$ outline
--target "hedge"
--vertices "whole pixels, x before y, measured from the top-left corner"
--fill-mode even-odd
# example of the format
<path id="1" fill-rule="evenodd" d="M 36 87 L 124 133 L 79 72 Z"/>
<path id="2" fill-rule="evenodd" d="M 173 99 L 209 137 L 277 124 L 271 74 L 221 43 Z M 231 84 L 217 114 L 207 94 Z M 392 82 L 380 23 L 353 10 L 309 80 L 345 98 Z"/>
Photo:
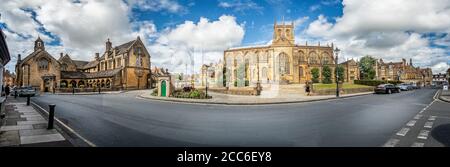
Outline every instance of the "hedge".
<path id="1" fill-rule="evenodd" d="M 377 86 L 381 84 L 385 84 L 387 83 L 396 85 L 397 84 L 404 83 L 401 81 L 394 81 L 378 80 L 354 80 L 354 84 L 366 85 L 371 86 Z"/>

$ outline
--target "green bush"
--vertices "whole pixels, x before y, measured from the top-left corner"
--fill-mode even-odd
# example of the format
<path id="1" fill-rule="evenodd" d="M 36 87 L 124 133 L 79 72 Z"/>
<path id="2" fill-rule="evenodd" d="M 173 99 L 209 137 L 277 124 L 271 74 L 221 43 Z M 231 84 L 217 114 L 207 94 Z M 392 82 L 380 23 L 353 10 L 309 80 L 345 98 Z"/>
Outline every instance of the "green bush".
<path id="1" fill-rule="evenodd" d="M 190 98 L 200 98 L 201 94 L 198 90 L 193 90 L 195 91 L 191 91 L 189 95 Z"/>
<path id="2" fill-rule="evenodd" d="M 323 75 L 322 83 L 324 84 L 328 84 L 332 83 L 331 77 L 332 73 L 330 68 L 328 66 L 324 66 L 322 70 L 322 77 Z"/>
<path id="3" fill-rule="evenodd" d="M 151 94 L 153 96 L 158 96 L 158 89 L 156 87 Z"/>
<path id="4" fill-rule="evenodd" d="M 400 81 L 395 81 L 379 80 L 356 80 L 355 79 L 354 84 L 366 85 L 371 86 L 377 86 L 381 84 L 385 84 L 388 83 L 396 85 L 397 84 L 404 83 Z"/>
<path id="5" fill-rule="evenodd" d="M 317 68 L 313 68 L 312 70 L 311 68 L 312 80 L 313 83 L 318 83 L 319 81 L 319 69 Z"/>

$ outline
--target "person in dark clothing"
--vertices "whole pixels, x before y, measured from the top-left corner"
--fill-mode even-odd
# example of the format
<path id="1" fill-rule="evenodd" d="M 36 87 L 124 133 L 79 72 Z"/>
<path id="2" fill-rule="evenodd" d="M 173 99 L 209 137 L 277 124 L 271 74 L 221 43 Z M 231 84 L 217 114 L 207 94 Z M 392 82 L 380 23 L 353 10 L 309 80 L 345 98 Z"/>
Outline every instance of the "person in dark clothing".
<path id="1" fill-rule="evenodd" d="M 10 93 L 10 89 L 9 85 L 6 85 L 5 89 L 5 93 L 6 99 L 8 97 Z"/>
<path id="2" fill-rule="evenodd" d="M 309 82 L 307 82 L 305 88 L 305 90 L 307 94 L 307 96 L 310 96 L 310 86 Z"/>

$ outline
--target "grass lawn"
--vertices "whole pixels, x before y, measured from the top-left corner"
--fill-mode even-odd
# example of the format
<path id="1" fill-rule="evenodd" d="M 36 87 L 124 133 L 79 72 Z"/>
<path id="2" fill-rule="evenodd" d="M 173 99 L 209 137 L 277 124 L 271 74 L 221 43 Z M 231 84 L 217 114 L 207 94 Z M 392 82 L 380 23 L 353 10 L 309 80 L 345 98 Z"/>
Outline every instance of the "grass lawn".
<path id="1" fill-rule="evenodd" d="M 336 83 L 332 84 L 324 84 L 320 83 L 317 83 L 313 84 L 314 89 L 336 89 Z M 353 84 L 348 83 L 344 83 L 343 86 L 344 89 L 349 88 L 368 88 L 372 86 L 363 85 Z"/>

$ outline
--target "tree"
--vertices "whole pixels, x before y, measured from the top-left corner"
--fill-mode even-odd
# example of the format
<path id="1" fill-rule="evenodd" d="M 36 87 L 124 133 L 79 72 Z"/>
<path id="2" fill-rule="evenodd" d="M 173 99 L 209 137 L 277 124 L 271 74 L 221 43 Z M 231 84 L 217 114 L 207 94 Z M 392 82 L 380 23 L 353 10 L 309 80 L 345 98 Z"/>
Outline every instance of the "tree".
<path id="1" fill-rule="evenodd" d="M 344 82 L 344 76 L 345 78 L 344 74 L 345 70 L 343 66 L 342 65 L 338 65 L 337 69 L 338 75 L 338 79 L 340 82 Z"/>
<path id="2" fill-rule="evenodd" d="M 317 68 L 313 68 L 312 70 L 311 68 L 312 80 L 313 83 L 318 83 L 319 81 L 319 69 Z"/>
<path id="3" fill-rule="evenodd" d="M 365 80 L 373 80 L 375 77 L 375 71 L 374 67 L 376 62 L 376 59 L 368 55 L 361 58 L 360 61 L 359 65 L 361 73 L 361 78 Z"/>
<path id="4" fill-rule="evenodd" d="M 323 80 L 322 78 L 322 83 L 327 84 L 333 83 L 332 82 L 332 78 L 331 80 L 332 72 L 330 68 L 330 67 L 327 66 L 323 66 L 322 70 L 322 74 Z"/>

